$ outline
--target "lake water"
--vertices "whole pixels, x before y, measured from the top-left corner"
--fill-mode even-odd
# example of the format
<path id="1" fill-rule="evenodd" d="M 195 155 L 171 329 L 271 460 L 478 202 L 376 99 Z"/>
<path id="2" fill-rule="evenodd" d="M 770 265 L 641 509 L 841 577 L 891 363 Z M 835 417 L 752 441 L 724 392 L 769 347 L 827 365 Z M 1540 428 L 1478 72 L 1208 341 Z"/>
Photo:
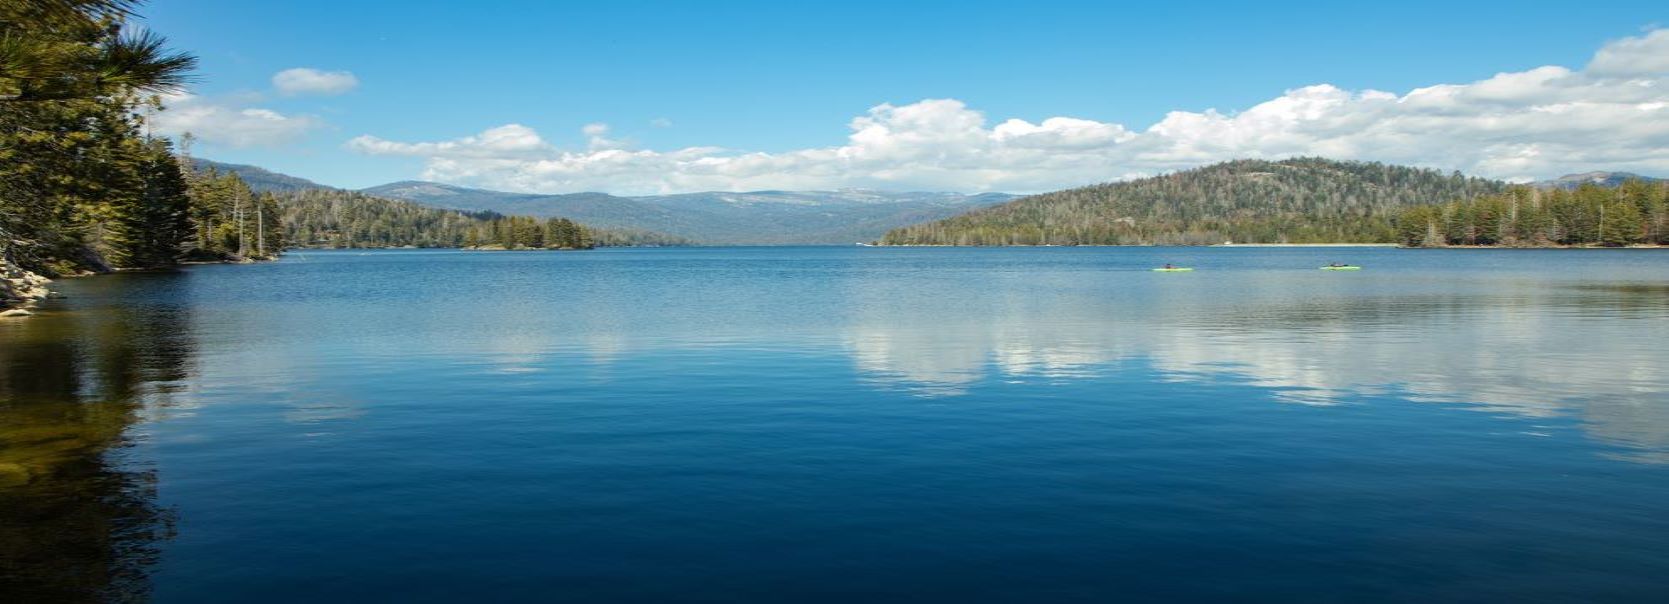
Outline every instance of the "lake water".
<path id="1" fill-rule="evenodd" d="M 1135 248 L 911 249 L 855 248 L 626 249 L 563 253 L 422 251 L 293 253 L 280 262 L 60 281 L 67 296 L 27 320 L 0 320 L 0 593 L 10 602 L 139 597 L 169 602 L 430 601 L 1081 601 L 1215 599 L 1292 601 L 1669 600 L 1669 261 L 1665 251 Z M 1356 274 L 1315 270 L 1331 260 L 1365 265 Z M 1165 261 L 1199 268 L 1195 273 L 1151 273 Z"/>

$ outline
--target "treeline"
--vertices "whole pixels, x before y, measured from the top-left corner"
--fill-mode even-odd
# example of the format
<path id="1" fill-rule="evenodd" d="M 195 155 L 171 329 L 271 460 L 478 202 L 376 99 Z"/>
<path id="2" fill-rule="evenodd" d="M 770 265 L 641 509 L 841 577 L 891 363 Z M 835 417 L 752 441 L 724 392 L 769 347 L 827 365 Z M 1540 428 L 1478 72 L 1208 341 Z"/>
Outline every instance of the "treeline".
<path id="1" fill-rule="evenodd" d="M 1391 242 L 1398 236 L 1391 219 L 1403 208 L 1435 199 L 1465 198 L 1505 190 L 1505 183 L 1432 170 L 1367 162 L 1344 162 L 1313 158 L 1299 158 L 1282 161 L 1240 160 L 1149 178 L 1035 195 L 946 219 L 889 231 L 879 242 L 889 245 L 1182 245 L 1215 244 L 1227 241 L 1257 243 Z"/>
<path id="2" fill-rule="evenodd" d="M 466 231 L 464 242 L 466 248 L 547 249 L 591 249 L 594 244 L 588 231 L 572 221 L 564 218 L 551 218 L 543 220 L 525 216 L 495 217 Z"/>
<path id="3" fill-rule="evenodd" d="M 278 200 L 270 193 L 254 193 L 239 175 L 229 172 L 222 173 L 210 169 L 206 171 L 190 171 L 186 177 L 189 186 L 190 216 L 194 235 L 184 248 L 186 258 L 201 260 L 269 259 L 277 256 L 287 245 Z"/>
<path id="4" fill-rule="evenodd" d="M 183 168 L 169 141 L 145 134 L 144 113 L 163 109 L 153 94 L 178 89 L 196 63 L 192 56 L 167 50 L 165 40 L 149 31 L 132 32 L 124 25 L 136 3 L 123 0 L 65 0 L 50 2 L 0 2 L 0 194 L 0 268 L 18 267 L 46 275 L 166 266 L 185 258 L 222 259 L 259 257 L 274 254 L 282 247 L 281 239 L 263 237 L 277 215 L 275 207 L 252 196 L 235 176 L 197 175 Z"/>
<path id="5" fill-rule="evenodd" d="M 488 217 L 427 207 L 411 202 L 374 197 L 357 192 L 327 189 L 310 189 L 280 195 L 282 215 L 287 240 L 295 247 L 338 248 L 434 247 L 460 247 L 464 245 L 465 233 Z"/>
<path id="6" fill-rule="evenodd" d="M 1502 193 L 1472 197 L 1443 204 L 1420 205 L 1404 209 L 1395 220 L 1399 241 L 1405 245 L 1423 247 L 1463 245 L 1538 247 L 1543 246 L 1623 246 L 1639 244 L 1669 244 L 1669 182 L 1650 183 L 1631 179 L 1614 188 L 1585 184 L 1573 190 L 1560 189 L 1542 190 L 1529 187 L 1514 187 Z"/>
<path id="7" fill-rule="evenodd" d="M 600 247 L 658 247 L 691 246 L 696 245 L 696 241 L 683 237 L 655 231 L 637 229 L 584 227 L 589 233 L 594 244 Z"/>
<path id="8" fill-rule="evenodd" d="M 293 246 L 323 248 L 381 248 L 404 247 L 443 248 L 566 249 L 587 249 L 597 246 L 655 245 L 686 245 L 689 241 L 657 233 L 589 228 L 565 218 L 540 219 L 522 216 L 506 216 L 492 212 L 469 212 L 435 208 L 408 201 L 377 197 L 358 192 L 332 189 L 309 189 L 274 194 L 284 229 L 284 239 Z"/>

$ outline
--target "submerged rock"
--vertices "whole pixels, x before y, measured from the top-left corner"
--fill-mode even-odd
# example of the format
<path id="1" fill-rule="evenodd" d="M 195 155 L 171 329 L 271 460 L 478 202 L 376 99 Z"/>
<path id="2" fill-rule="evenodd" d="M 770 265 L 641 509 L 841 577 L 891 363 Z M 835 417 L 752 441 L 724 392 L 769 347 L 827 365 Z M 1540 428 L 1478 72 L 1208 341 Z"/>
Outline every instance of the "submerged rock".
<path id="1" fill-rule="evenodd" d="M 51 297 L 52 293 L 46 287 L 50 280 L 45 277 L 25 270 L 4 260 L 0 260 L 0 310 L 31 303 Z M 16 309 L 0 313 L 0 316 L 29 316 L 30 312 Z"/>
<path id="2" fill-rule="evenodd" d="M 20 486 L 29 483 L 31 479 L 31 473 L 28 468 L 18 463 L 0 462 L 0 487 L 9 487 Z"/>

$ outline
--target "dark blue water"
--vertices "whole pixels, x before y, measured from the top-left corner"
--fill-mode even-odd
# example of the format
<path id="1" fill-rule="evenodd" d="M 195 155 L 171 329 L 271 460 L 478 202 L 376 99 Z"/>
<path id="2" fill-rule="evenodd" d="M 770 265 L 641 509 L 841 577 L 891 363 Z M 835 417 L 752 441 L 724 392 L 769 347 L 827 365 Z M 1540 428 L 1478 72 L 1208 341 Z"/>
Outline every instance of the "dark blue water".
<path id="1" fill-rule="evenodd" d="M 61 281 L 68 297 L 28 320 L 0 322 L 0 510 L 0 563 L 15 594 L 147 594 L 158 601 L 1084 601 L 1208 599 L 1286 601 L 1663 601 L 1669 592 L 1669 254 L 1657 250 L 1095 249 L 738 248 L 530 252 L 300 252 L 275 263 Z M 1331 260 L 1365 265 L 1359 274 L 1315 270 Z M 1198 267 L 1196 273 L 1151 273 L 1163 262 Z"/>

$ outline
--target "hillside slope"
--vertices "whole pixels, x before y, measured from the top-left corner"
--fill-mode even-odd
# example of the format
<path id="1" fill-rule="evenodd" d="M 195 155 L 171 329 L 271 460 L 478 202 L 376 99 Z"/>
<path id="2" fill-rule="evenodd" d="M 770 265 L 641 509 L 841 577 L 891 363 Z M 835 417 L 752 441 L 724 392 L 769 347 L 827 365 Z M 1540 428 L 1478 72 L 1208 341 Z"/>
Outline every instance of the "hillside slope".
<path id="1" fill-rule="evenodd" d="M 1506 183 L 1431 170 L 1366 162 L 1344 162 L 1313 158 L 1300 158 L 1281 161 L 1238 160 L 1150 178 L 1091 186 L 1036 195 L 942 220 L 895 229 L 880 239 L 887 245 L 1074 245 L 1213 244 L 1227 241 L 1271 243 L 1388 242 L 1397 240 L 1390 219 L 1399 209 L 1411 205 L 1464 198 L 1504 190 Z"/>
<path id="2" fill-rule="evenodd" d="M 191 162 L 197 171 L 213 171 L 219 173 L 232 173 L 238 175 L 251 190 L 256 193 L 271 192 L 291 192 L 312 189 L 330 189 L 334 188 L 302 178 L 275 172 L 252 165 L 224 163 L 200 158 L 191 158 Z"/>

